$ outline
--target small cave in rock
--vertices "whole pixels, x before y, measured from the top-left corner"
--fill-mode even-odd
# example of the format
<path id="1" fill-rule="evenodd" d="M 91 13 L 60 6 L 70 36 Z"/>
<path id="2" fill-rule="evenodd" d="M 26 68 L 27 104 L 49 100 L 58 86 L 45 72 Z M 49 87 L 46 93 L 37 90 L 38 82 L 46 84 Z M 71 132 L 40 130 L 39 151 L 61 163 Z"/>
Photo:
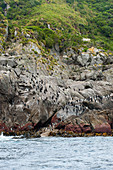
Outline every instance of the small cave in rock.
<path id="1" fill-rule="evenodd" d="M 49 125 L 51 125 L 51 120 L 53 116 L 54 116 L 57 111 L 58 110 L 55 110 L 52 115 L 48 120 L 43 123 L 42 124 L 42 120 L 39 121 L 34 127 L 35 130 L 39 130 L 40 128 L 47 127 Z"/>
<path id="2" fill-rule="evenodd" d="M 87 85 L 83 88 L 87 89 L 91 88 L 90 85 Z"/>

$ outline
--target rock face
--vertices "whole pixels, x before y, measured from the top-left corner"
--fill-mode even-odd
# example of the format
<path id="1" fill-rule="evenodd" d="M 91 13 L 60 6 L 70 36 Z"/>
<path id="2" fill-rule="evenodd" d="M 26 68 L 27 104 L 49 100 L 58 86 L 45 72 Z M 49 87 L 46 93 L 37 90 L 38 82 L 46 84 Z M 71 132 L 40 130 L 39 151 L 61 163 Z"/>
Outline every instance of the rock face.
<path id="1" fill-rule="evenodd" d="M 41 53 L 41 49 L 32 43 L 27 45 L 23 47 L 19 42 L 13 44 L 13 48 L 8 48 L 5 54 L 1 54 L 0 59 L 0 127 L 0 131 L 17 130 L 31 130 L 35 129 L 37 130 L 41 127 L 46 126 L 51 123 L 55 128 L 62 129 L 76 133 L 77 133 L 104 132 L 110 133 L 113 126 L 112 120 L 113 98 L 113 78 L 111 73 L 113 72 L 113 64 L 112 66 L 113 56 L 108 55 L 100 50 L 93 48 L 84 53 L 82 51 L 77 54 L 77 52 L 71 49 L 66 52 L 65 53 L 70 62 L 65 61 L 66 57 L 56 61 L 54 58 L 46 55 L 45 56 Z M 29 48 L 35 48 L 36 52 L 35 51 Z M 110 64 L 108 66 L 108 59 Z"/>
<path id="2" fill-rule="evenodd" d="M 56 125 L 55 128 L 58 129 L 63 129 L 61 130 L 65 129 L 65 131 L 71 131 L 75 133 L 92 133 L 90 132 L 99 133 L 106 133 L 110 134 L 112 132 L 110 124 L 108 120 L 111 120 L 112 121 L 108 114 L 109 113 L 113 114 L 111 113 L 113 112 L 111 112 L 107 110 L 108 111 L 92 111 L 94 112 L 89 111 L 88 113 L 84 113 L 84 114 L 79 116 L 78 118 L 78 116 L 74 116 L 74 115 L 69 117 L 62 122 L 58 123 L 56 121 Z"/>

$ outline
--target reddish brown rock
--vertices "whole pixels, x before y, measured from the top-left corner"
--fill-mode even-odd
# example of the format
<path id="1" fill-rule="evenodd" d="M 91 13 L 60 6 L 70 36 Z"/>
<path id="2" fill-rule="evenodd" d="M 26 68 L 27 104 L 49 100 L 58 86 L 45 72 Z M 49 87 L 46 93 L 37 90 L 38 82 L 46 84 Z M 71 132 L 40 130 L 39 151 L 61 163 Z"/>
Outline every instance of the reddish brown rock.
<path id="1" fill-rule="evenodd" d="M 73 131 L 75 133 L 82 133 L 82 131 L 79 125 L 75 124 L 74 125 L 72 124 L 68 124 L 67 126 L 66 124 L 65 130 L 68 131 Z"/>
<path id="2" fill-rule="evenodd" d="M 80 123 L 80 126 L 82 130 L 82 132 L 87 133 L 91 133 L 92 131 L 90 125 L 91 124 L 86 124 L 82 123 L 81 125 Z"/>
<path id="3" fill-rule="evenodd" d="M 14 131 L 20 130 L 20 125 L 17 123 L 15 123 L 12 128 Z"/>
<path id="4" fill-rule="evenodd" d="M 1 122 L 0 125 L 0 132 L 4 131 L 8 132 L 9 130 L 9 128 L 5 125 L 6 124 Z"/>
<path id="5" fill-rule="evenodd" d="M 65 129 L 65 125 L 67 125 L 63 122 L 58 123 L 55 127 L 55 129 Z"/>
<path id="6" fill-rule="evenodd" d="M 51 125 L 53 123 L 57 123 L 62 120 L 56 116 L 58 115 L 56 114 L 52 117 L 51 121 Z"/>
<path id="7" fill-rule="evenodd" d="M 108 117 L 106 113 L 106 111 L 100 112 L 94 111 L 96 112 L 91 112 L 87 114 L 83 115 L 82 120 L 87 120 L 88 123 L 89 121 L 94 132 L 101 133 L 106 133 L 104 132 L 109 133 L 111 133 L 111 127 L 109 123 L 108 122 Z"/>
<path id="8" fill-rule="evenodd" d="M 92 132 L 92 130 L 90 124 L 89 124 L 87 120 L 86 122 L 86 118 L 85 120 L 83 116 L 83 118 L 78 117 L 77 119 L 76 117 L 76 121 L 77 123 L 80 127 L 83 133 L 88 133 Z"/>
<path id="9" fill-rule="evenodd" d="M 108 123 L 110 126 L 112 130 L 113 128 L 113 124 L 112 120 L 109 120 Z"/>
<path id="10" fill-rule="evenodd" d="M 21 130 L 19 131 L 26 131 L 34 129 L 33 125 L 31 124 L 33 123 L 28 123 L 19 129 Z"/>
<path id="11" fill-rule="evenodd" d="M 100 124 L 95 125 L 95 127 L 94 131 L 97 133 L 111 133 L 111 126 L 107 123 L 101 123 L 103 124 L 98 125 Z"/>

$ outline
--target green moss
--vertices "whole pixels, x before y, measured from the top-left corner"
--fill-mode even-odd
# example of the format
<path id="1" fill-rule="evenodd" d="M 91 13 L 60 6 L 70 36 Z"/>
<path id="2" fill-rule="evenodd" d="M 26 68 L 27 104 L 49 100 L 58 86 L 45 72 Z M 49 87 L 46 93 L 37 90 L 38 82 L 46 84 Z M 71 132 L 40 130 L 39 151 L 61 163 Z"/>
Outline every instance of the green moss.
<path id="1" fill-rule="evenodd" d="M 112 5 L 113 7 L 113 1 L 111 0 L 106 1 L 106 0 L 101 1 L 95 0 L 55 0 L 49 0 L 49 2 L 42 0 L 27 0 L 25 1 L 21 0 L 0 0 L 0 26 L 2 29 L 7 26 L 7 18 L 9 23 L 9 38 L 14 38 L 14 33 L 15 27 L 18 28 L 18 38 L 21 38 L 24 46 L 28 43 L 26 39 L 22 38 L 22 32 L 24 33 L 24 37 L 26 33 L 30 34 L 31 40 L 39 42 L 43 42 L 45 44 L 46 48 L 50 48 L 54 47 L 55 43 L 58 43 L 60 47 L 60 52 L 62 52 L 65 48 L 70 47 L 76 47 L 85 44 L 90 46 L 95 44 L 97 47 L 101 47 L 105 49 L 109 49 L 113 50 L 113 26 L 112 22 L 113 14 Z M 7 12 L 7 17 L 4 16 L 4 11 L 6 8 L 6 1 L 10 5 L 10 9 Z M 90 43 L 82 42 L 82 37 L 88 37 L 92 40 Z M 5 31 L 0 30 L 2 37 Z M 50 24 L 50 29 L 48 28 L 48 24 Z"/>
<path id="2" fill-rule="evenodd" d="M 29 40 L 25 38 L 24 37 L 20 43 L 22 43 L 23 46 L 27 45 L 29 42 Z"/>

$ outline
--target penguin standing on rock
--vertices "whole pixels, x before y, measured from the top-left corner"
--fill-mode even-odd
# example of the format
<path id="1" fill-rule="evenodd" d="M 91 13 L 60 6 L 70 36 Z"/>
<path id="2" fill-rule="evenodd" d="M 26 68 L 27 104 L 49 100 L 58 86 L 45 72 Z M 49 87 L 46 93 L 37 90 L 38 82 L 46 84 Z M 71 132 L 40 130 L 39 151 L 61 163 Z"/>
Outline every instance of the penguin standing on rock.
<path id="1" fill-rule="evenodd" d="M 43 84 L 43 80 L 41 80 L 41 84 Z"/>
<path id="2" fill-rule="evenodd" d="M 51 97 L 53 101 L 54 97 L 54 96 Z"/>
<path id="3" fill-rule="evenodd" d="M 43 89 L 43 85 L 40 89 L 40 91 L 41 93 Z"/>
<path id="4" fill-rule="evenodd" d="M 37 100 L 37 104 L 39 104 L 39 100 Z"/>
<path id="5" fill-rule="evenodd" d="M 47 91 L 47 88 L 45 88 L 44 91 L 45 95 Z"/>
<path id="6" fill-rule="evenodd" d="M 76 107 L 76 116 L 78 116 L 79 108 L 77 104 Z"/>
<path id="7" fill-rule="evenodd" d="M 75 112 L 75 108 L 73 108 L 73 112 Z"/>
<path id="8" fill-rule="evenodd" d="M 64 106 L 62 106 L 62 110 L 64 111 Z"/>
<path id="9" fill-rule="evenodd" d="M 66 114 L 68 114 L 68 107 L 66 105 Z"/>

